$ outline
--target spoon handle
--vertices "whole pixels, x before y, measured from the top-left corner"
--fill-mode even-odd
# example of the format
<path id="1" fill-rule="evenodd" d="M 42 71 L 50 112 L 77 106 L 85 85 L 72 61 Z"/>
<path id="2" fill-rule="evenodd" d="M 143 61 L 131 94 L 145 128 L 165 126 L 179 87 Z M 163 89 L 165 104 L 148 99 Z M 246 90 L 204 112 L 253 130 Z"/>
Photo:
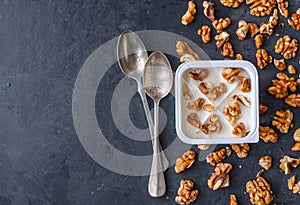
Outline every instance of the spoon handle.
<path id="1" fill-rule="evenodd" d="M 154 130 L 153 132 L 154 127 L 150 111 L 146 96 L 146 95 L 143 88 L 142 89 L 140 85 L 138 85 L 139 87 L 138 91 L 139 91 L 140 96 L 142 100 L 143 105 L 147 120 L 149 126 L 150 134 L 152 142 L 153 145 L 154 143 L 154 137 L 155 139 Z M 169 162 L 165 154 L 162 150 L 161 146 L 158 139 L 158 144 L 160 152 L 163 169 L 165 171 L 169 166 Z"/>
<path id="2" fill-rule="evenodd" d="M 153 151 L 153 158 L 150 176 L 148 186 L 148 190 L 149 194 L 153 197 L 160 197 L 164 195 L 166 191 L 166 185 L 164 175 L 161 158 L 161 153 L 159 149 L 159 144 L 158 125 L 159 122 L 158 117 L 158 111 L 159 101 L 154 101 L 154 126 Z"/>

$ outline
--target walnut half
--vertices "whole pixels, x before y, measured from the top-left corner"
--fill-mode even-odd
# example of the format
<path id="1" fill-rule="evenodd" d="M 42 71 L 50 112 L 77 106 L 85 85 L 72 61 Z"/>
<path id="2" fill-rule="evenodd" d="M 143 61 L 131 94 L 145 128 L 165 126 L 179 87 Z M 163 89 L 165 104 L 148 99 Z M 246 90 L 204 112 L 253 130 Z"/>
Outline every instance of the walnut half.
<path id="1" fill-rule="evenodd" d="M 183 172 L 184 170 L 189 168 L 190 167 L 191 167 L 195 160 L 196 153 L 192 150 L 189 150 L 185 152 L 182 156 L 182 157 L 177 159 L 175 165 L 175 172 L 178 173 Z"/>
<path id="2" fill-rule="evenodd" d="M 209 26 L 205 25 L 202 26 L 202 27 L 198 29 L 198 32 L 197 32 L 199 36 L 202 36 L 202 40 L 204 43 L 208 43 L 209 42 L 211 38 L 210 39 L 211 29 Z"/>
<path id="3" fill-rule="evenodd" d="M 285 100 L 285 102 L 289 105 L 293 107 L 300 107 L 300 95 L 299 93 L 297 94 L 291 94 L 288 96 L 287 97 Z"/>
<path id="4" fill-rule="evenodd" d="M 221 149 L 215 152 L 210 153 L 207 157 L 206 159 L 207 163 L 208 163 L 213 166 L 215 166 L 227 157 L 229 157 L 231 155 L 231 151 L 229 147 L 227 147 L 222 149 Z"/>
<path id="5" fill-rule="evenodd" d="M 270 184 L 262 177 L 260 176 L 255 179 L 256 180 L 249 181 L 247 182 L 246 187 L 246 192 L 249 194 L 250 198 L 250 202 L 255 205 L 266 205 L 270 204 L 273 200 L 273 194 Z"/>
<path id="6" fill-rule="evenodd" d="M 291 16 L 291 19 L 288 20 L 289 25 L 293 27 L 294 29 L 299 31 L 300 29 L 300 8 L 295 12 L 297 13 L 293 13 Z"/>
<path id="7" fill-rule="evenodd" d="M 259 165 L 265 169 L 268 170 L 271 168 L 272 164 L 272 157 L 267 155 L 262 157 L 259 159 Z"/>
<path id="8" fill-rule="evenodd" d="M 176 51 L 180 58 L 180 62 L 185 62 L 190 61 L 201 60 L 201 59 L 197 53 L 195 53 L 189 45 L 188 43 L 180 41 L 179 40 L 176 44 Z"/>
<path id="9" fill-rule="evenodd" d="M 208 185 L 210 189 L 215 190 L 220 189 L 218 188 L 228 187 L 230 182 L 229 181 L 229 177 L 230 179 L 229 173 L 230 173 L 232 169 L 232 165 L 228 163 L 219 163 L 216 167 L 209 180 L 208 181 Z"/>
<path id="10" fill-rule="evenodd" d="M 298 49 L 298 43 L 297 39 L 292 39 L 289 35 L 285 35 L 285 36 L 277 40 L 275 47 L 275 53 L 280 53 L 285 59 L 289 59 L 296 56 L 296 52 Z"/>
<path id="11" fill-rule="evenodd" d="M 291 173 L 291 167 L 296 168 L 300 163 L 300 159 L 292 158 L 286 155 L 286 156 L 283 157 L 280 161 L 280 169 L 284 171 L 286 175 Z"/>
<path id="12" fill-rule="evenodd" d="M 195 15 L 197 11 L 196 10 L 196 6 L 194 2 L 193 1 L 189 1 L 188 4 L 188 8 L 186 12 L 182 17 L 181 22 L 183 25 L 187 25 L 193 21 L 194 19 L 194 15 Z"/>
<path id="13" fill-rule="evenodd" d="M 195 189 L 194 188 L 194 182 L 190 180 L 181 180 L 179 189 L 178 190 L 178 196 L 175 197 L 175 200 L 178 204 L 183 205 L 188 205 L 194 202 L 197 198 L 199 194 L 199 190 Z"/>
<path id="14" fill-rule="evenodd" d="M 244 144 L 232 144 L 231 147 L 240 159 L 241 158 L 246 158 L 248 155 L 249 150 L 250 152 L 250 146 L 246 143 Z"/>
<path id="15" fill-rule="evenodd" d="M 274 131 L 274 129 L 268 126 L 259 126 L 259 135 L 262 140 L 267 143 L 269 142 L 273 143 L 277 142 L 278 138 L 278 134 Z"/>
<path id="16" fill-rule="evenodd" d="M 235 126 L 232 131 L 232 134 L 237 136 L 241 138 L 247 136 L 250 131 L 246 129 L 244 124 L 245 123 L 241 122 Z"/>
<path id="17" fill-rule="evenodd" d="M 214 7 L 214 3 L 206 1 L 203 2 L 204 11 L 204 15 L 209 19 L 212 21 L 216 20 L 215 19 L 214 13 L 215 9 Z"/>
<path id="18" fill-rule="evenodd" d="M 293 113 L 288 109 L 286 110 L 280 110 L 276 111 L 274 118 L 272 121 L 272 125 L 276 127 L 281 133 L 288 133 L 289 129 L 289 128 L 294 126 L 292 122 L 293 118 Z"/>
<path id="19" fill-rule="evenodd" d="M 257 66 L 261 69 L 265 68 L 267 65 L 267 64 L 272 62 L 272 56 L 270 56 L 266 50 L 262 49 L 258 49 L 256 53 Z"/>

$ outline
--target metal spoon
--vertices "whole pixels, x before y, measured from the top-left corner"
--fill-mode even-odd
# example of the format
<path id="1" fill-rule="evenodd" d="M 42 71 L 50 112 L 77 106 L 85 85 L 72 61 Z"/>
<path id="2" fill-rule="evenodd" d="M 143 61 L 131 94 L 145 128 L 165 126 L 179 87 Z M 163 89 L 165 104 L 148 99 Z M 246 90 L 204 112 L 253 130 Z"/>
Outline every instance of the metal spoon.
<path id="1" fill-rule="evenodd" d="M 172 87 L 173 83 L 173 75 L 170 64 L 168 60 L 165 55 L 161 52 L 155 52 L 150 55 L 145 65 L 143 82 L 145 91 L 154 101 L 154 133 L 153 154 L 153 158 L 150 176 L 148 186 L 148 191 L 151 196 L 155 197 L 159 197 L 164 195 L 166 191 L 166 185 L 162 165 L 158 143 L 159 143 L 159 134 L 158 132 L 159 122 L 158 118 L 159 114 L 158 112 L 160 100 L 166 96 L 170 91 Z"/>
<path id="2" fill-rule="evenodd" d="M 123 32 L 120 36 L 118 40 L 117 47 L 118 62 L 120 67 L 122 71 L 126 76 L 130 77 L 136 81 L 138 85 L 138 91 L 142 100 L 147 120 L 149 127 L 152 143 L 154 143 L 153 136 L 153 123 L 149 107 L 143 87 L 142 82 L 142 78 L 144 70 L 144 66 L 148 58 L 148 54 L 144 45 L 138 36 L 133 32 L 128 30 Z M 163 164 L 163 169 L 165 170 L 169 167 L 169 163 L 164 153 L 162 151 L 161 155 Z M 159 146 L 161 150 L 161 146 L 159 145 Z"/>

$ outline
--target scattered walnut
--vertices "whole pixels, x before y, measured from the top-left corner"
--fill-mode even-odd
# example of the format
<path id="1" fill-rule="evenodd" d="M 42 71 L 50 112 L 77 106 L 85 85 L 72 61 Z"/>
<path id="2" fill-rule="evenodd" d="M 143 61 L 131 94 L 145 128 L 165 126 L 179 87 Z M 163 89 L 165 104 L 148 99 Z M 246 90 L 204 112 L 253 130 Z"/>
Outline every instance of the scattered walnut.
<path id="1" fill-rule="evenodd" d="M 265 105 L 261 103 L 259 105 L 259 113 L 260 115 L 265 113 L 268 109 L 269 108 Z"/>
<path id="2" fill-rule="evenodd" d="M 297 83 L 293 77 L 289 77 L 286 75 L 282 73 L 279 73 L 275 76 L 279 79 L 278 80 L 276 79 L 272 80 L 273 86 L 269 87 L 268 90 L 268 91 L 270 94 L 275 96 L 275 98 L 285 98 L 289 95 L 288 90 L 292 91 L 290 92 L 295 92 L 297 89 Z"/>
<path id="3" fill-rule="evenodd" d="M 294 66 L 292 65 L 290 65 L 289 64 L 288 69 L 289 74 L 296 74 L 297 71 L 296 70 Z"/>
<path id="4" fill-rule="evenodd" d="M 198 111 L 201 110 L 202 106 L 204 102 L 204 99 L 202 98 L 198 98 L 196 101 L 188 103 L 187 108 L 189 109 Z"/>
<path id="5" fill-rule="evenodd" d="M 209 112 L 211 112 L 215 110 L 215 107 L 211 104 L 206 104 L 203 106 L 203 110 Z"/>
<path id="6" fill-rule="evenodd" d="M 232 144 L 231 146 L 232 150 L 234 150 L 238 157 L 241 158 L 246 158 L 248 155 L 249 150 L 250 152 L 250 146 L 246 143 L 242 144 Z"/>
<path id="7" fill-rule="evenodd" d="M 290 94 L 285 100 L 285 102 L 289 105 L 293 107 L 300 107 L 300 94 Z"/>
<path id="8" fill-rule="evenodd" d="M 194 2 L 193 1 L 189 1 L 188 4 L 188 9 L 184 15 L 182 17 L 181 22 L 183 25 L 187 25 L 193 21 L 194 20 L 194 16 L 196 13 L 196 6 Z"/>
<path id="9" fill-rule="evenodd" d="M 279 9 L 281 15 L 287 18 L 288 18 L 289 13 L 287 7 L 288 9 L 288 2 L 283 0 L 277 0 L 278 9 Z"/>
<path id="10" fill-rule="evenodd" d="M 237 198 L 235 195 L 231 195 L 230 198 L 230 205 L 238 205 Z"/>
<path id="11" fill-rule="evenodd" d="M 220 1 L 223 6 L 235 8 L 239 7 L 240 5 L 243 1 L 244 0 L 220 0 Z"/>
<path id="12" fill-rule="evenodd" d="M 207 150 L 211 147 L 210 146 L 209 144 L 199 144 L 198 147 L 198 149 L 203 150 Z"/>
<path id="13" fill-rule="evenodd" d="M 208 75 L 209 74 L 208 70 L 204 69 L 194 69 L 190 71 L 189 70 L 189 75 L 192 79 L 201 81 L 205 79 Z"/>
<path id="14" fill-rule="evenodd" d="M 246 0 L 246 4 L 251 4 L 250 9 L 250 14 L 256 16 L 261 16 L 270 15 L 270 14 L 275 7 L 276 3 L 275 0 Z"/>
<path id="15" fill-rule="evenodd" d="M 233 95 L 231 98 L 232 101 L 235 102 L 240 102 L 244 105 L 248 107 L 252 106 L 251 105 L 251 102 L 250 101 L 246 96 L 240 95 Z"/>
<path id="16" fill-rule="evenodd" d="M 242 55 L 238 53 L 237 55 L 236 53 L 236 59 L 234 60 L 243 60 L 243 56 Z"/>
<path id="17" fill-rule="evenodd" d="M 213 88 L 213 84 L 211 83 L 209 83 L 201 82 L 198 87 L 200 91 L 204 94 L 208 94 Z"/>
<path id="18" fill-rule="evenodd" d="M 258 49 L 256 53 L 256 58 L 258 67 L 261 69 L 265 68 L 267 65 L 267 64 L 272 62 L 272 56 L 269 55 L 266 50 L 262 49 Z"/>
<path id="19" fill-rule="evenodd" d="M 235 80 L 238 76 L 238 74 L 243 70 L 240 68 L 224 68 L 222 72 L 222 77 L 229 83 L 231 83 L 235 81 Z"/>
<path id="20" fill-rule="evenodd" d="M 260 28 L 260 33 L 265 34 L 272 35 L 274 31 L 275 26 L 278 25 L 278 10 L 276 9 L 274 9 L 274 12 L 272 16 L 270 17 L 268 22 L 265 22 L 261 23 Z"/>
<path id="21" fill-rule="evenodd" d="M 246 129 L 244 123 L 240 122 L 242 123 L 237 124 L 234 128 L 233 127 L 232 134 L 237 136 L 241 138 L 247 136 L 247 134 L 251 131 L 247 130 Z"/>
<path id="22" fill-rule="evenodd" d="M 260 176 L 255 179 L 256 180 L 249 181 L 247 182 L 246 187 L 246 192 L 249 194 L 250 198 L 250 202 L 255 205 L 266 205 L 270 204 L 273 200 L 273 193 L 271 189 L 270 184 L 262 177 Z"/>
<path id="23" fill-rule="evenodd" d="M 175 197 L 175 200 L 178 204 L 183 205 L 188 205 L 194 202 L 197 198 L 199 194 L 199 190 L 195 189 L 194 188 L 194 182 L 190 180 L 181 180 L 179 189 L 178 190 L 178 196 Z"/>
<path id="24" fill-rule="evenodd" d="M 274 62 L 273 62 L 275 67 L 280 71 L 282 71 L 286 69 L 286 64 L 284 59 L 278 60 L 274 58 Z"/>
<path id="25" fill-rule="evenodd" d="M 222 95 L 222 94 L 226 93 L 226 91 L 227 89 L 225 84 L 224 83 L 220 83 L 220 85 L 215 87 L 216 88 L 213 88 L 211 92 L 211 97 L 210 95 L 209 100 L 214 101 Z"/>
<path id="26" fill-rule="evenodd" d="M 236 31 L 236 34 L 239 39 L 240 40 L 244 40 L 247 36 L 248 30 L 249 32 L 249 27 L 246 21 L 242 20 L 240 20 L 238 24 L 238 27 Z"/>
<path id="27" fill-rule="evenodd" d="M 194 151 L 190 150 L 186 151 L 182 156 L 182 157 L 177 159 L 174 167 L 176 173 L 180 173 L 192 166 L 193 162 L 194 164 L 196 153 Z"/>
<path id="28" fill-rule="evenodd" d="M 189 86 L 186 84 L 188 83 L 183 82 L 182 87 L 182 92 L 184 99 L 189 100 L 193 99 L 192 98 L 192 96 Z"/>
<path id="29" fill-rule="evenodd" d="M 234 55 L 234 51 L 231 43 L 230 42 L 226 42 L 223 46 L 223 48 L 221 54 L 224 56 L 228 56 L 232 57 Z"/>
<path id="30" fill-rule="evenodd" d="M 254 39 L 256 48 L 258 49 L 261 48 L 262 44 L 263 46 L 264 38 L 262 34 L 258 34 L 260 35 L 256 35 Z"/>
<path id="31" fill-rule="evenodd" d="M 275 115 L 273 120 L 272 121 L 272 125 L 276 127 L 281 133 L 288 133 L 289 128 L 295 126 L 292 123 L 293 118 L 293 114 L 290 110 L 286 109 L 288 110 L 280 110 L 276 111 L 276 115 Z"/>
<path id="32" fill-rule="evenodd" d="M 294 132 L 293 136 L 293 138 L 296 142 L 300 141 L 300 128 L 299 128 Z"/>
<path id="33" fill-rule="evenodd" d="M 300 8 L 295 12 L 297 13 L 293 13 L 291 17 L 292 18 L 288 20 L 289 25 L 291 25 L 294 29 L 299 31 L 300 29 Z"/>
<path id="34" fill-rule="evenodd" d="M 251 90 L 251 86 L 250 79 L 242 76 L 240 76 L 238 77 L 240 84 L 239 89 L 243 92 L 249 92 Z"/>
<path id="35" fill-rule="evenodd" d="M 231 155 L 231 151 L 229 147 L 228 147 L 221 149 L 215 152 L 210 153 L 206 158 L 207 163 L 208 163 L 213 166 L 215 166 L 227 157 L 229 157 Z"/>
<path id="36" fill-rule="evenodd" d="M 228 163 L 220 163 L 215 167 L 214 171 L 208 181 L 208 185 L 210 189 L 215 190 L 220 189 L 218 188 L 228 187 L 230 182 L 229 181 L 229 173 L 230 173 L 232 169 L 232 165 Z"/>
<path id="37" fill-rule="evenodd" d="M 248 23 L 249 30 L 250 32 L 250 36 L 252 37 L 258 33 L 259 31 L 259 26 L 258 28 L 257 24 L 253 23 Z"/>
<path id="38" fill-rule="evenodd" d="M 296 193 L 300 194 L 300 179 L 296 184 L 296 175 L 292 176 L 292 177 L 288 179 L 288 187 L 294 194 L 298 194 Z"/>
<path id="39" fill-rule="evenodd" d="M 226 117 L 226 118 L 231 125 L 235 125 L 238 119 L 239 120 L 241 117 L 241 108 L 239 104 L 240 103 L 234 103 L 233 106 L 228 105 L 224 107 L 224 110 L 223 111 Z"/>
<path id="40" fill-rule="evenodd" d="M 293 145 L 292 150 L 293 151 L 300 151 L 300 141 L 298 141 Z"/>
<path id="41" fill-rule="evenodd" d="M 292 158 L 286 155 L 286 156 L 283 157 L 280 161 L 280 166 L 279 164 L 280 169 L 284 171 L 286 175 L 291 173 L 291 167 L 296 168 L 300 163 L 300 159 Z"/>
<path id="42" fill-rule="evenodd" d="M 220 48 L 225 44 L 223 43 L 226 43 L 229 39 L 229 34 L 225 31 L 222 32 L 215 36 L 216 44 L 217 47 Z"/>
<path id="43" fill-rule="evenodd" d="M 274 131 L 274 129 L 268 126 L 259 126 L 259 135 L 262 140 L 267 143 L 269 142 L 273 143 L 277 142 L 278 138 L 278 134 Z"/>
<path id="44" fill-rule="evenodd" d="M 176 44 L 176 51 L 177 53 L 180 57 L 180 62 L 184 62 L 197 60 L 201 60 L 201 59 L 191 48 L 188 43 L 180 41 L 179 40 Z"/>
<path id="45" fill-rule="evenodd" d="M 219 119 L 217 115 L 216 114 L 212 114 L 214 115 L 211 115 L 206 123 L 201 126 L 201 130 L 206 134 L 211 133 L 220 133 L 222 127 L 219 121 Z"/>
<path id="46" fill-rule="evenodd" d="M 200 129 L 201 127 L 200 119 L 199 118 L 197 114 L 193 112 L 194 113 L 190 113 L 187 117 L 187 122 L 193 126 Z"/>
<path id="47" fill-rule="evenodd" d="M 209 19 L 212 21 L 216 20 L 215 19 L 214 12 L 215 10 L 214 3 L 206 1 L 203 2 L 204 11 L 204 15 Z"/>
<path id="48" fill-rule="evenodd" d="M 259 159 L 259 165 L 265 169 L 265 170 L 269 170 L 271 168 L 272 164 L 272 157 L 268 155 L 264 156 Z"/>
<path id="49" fill-rule="evenodd" d="M 297 39 L 293 39 L 288 35 L 285 36 L 277 40 L 275 47 L 275 51 L 276 53 L 280 53 L 285 59 L 291 59 L 289 58 L 295 57 L 297 49 L 298 49 L 298 43 Z"/>
<path id="50" fill-rule="evenodd" d="M 212 23 L 212 24 L 217 31 L 218 33 L 222 32 L 224 28 L 228 27 L 231 22 L 230 18 L 224 18 L 226 19 L 221 18 L 217 20 L 214 20 Z"/>
<path id="51" fill-rule="evenodd" d="M 202 36 L 202 40 L 204 43 L 208 43 L 209 42 L 211 38 L 210 39 L 211 29 L 209 26 L 205 25 L 202 26 L 202 27 L 198 29 L 198 32 L 197 32 L 199 36 Z"/>

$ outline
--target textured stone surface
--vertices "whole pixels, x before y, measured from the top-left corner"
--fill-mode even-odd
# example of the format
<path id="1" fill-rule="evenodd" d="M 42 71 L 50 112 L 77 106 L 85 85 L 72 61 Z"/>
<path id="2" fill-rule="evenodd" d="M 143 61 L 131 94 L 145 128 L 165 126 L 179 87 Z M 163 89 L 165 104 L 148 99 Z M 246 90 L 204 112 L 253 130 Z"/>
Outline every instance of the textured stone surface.
<path id="1" fill-rule="evenodd" d="M 247 159 L 238 159 L 234 154 L 225 161 L 232 163 L 234 168 L 231 175 L 231 184 L 229 188 L 213 192 L 207 186 L 207 180 L 214 169 L 204 162 L 197 161 L 189 170 L 177 176 L 172 168 L 166 172 L 168 188 L 166 196 L 158 199 L 151 198 L 147 192 L 148 177 L 128 177 L 114 173 L 102 167 L 92 160 L 81 146 L 74 129 L 71 110 L 72 91 L 76 77 L 84 61 L 94 50 L 107 41 L 119 35 L 123 30 L 130 29 L 135 30 L 154 29 L 174 32 L 190 39 L 198 44 L 214 59 L 224 59 L 213 43 L 203 44 L 200 37 L 196 34 L 198 27 L 209 23 L 199 8 L 194 23 L 186 27 L 180 24 L 180 19 L 187 7 L 187 1 L 175 0 L 171 1 L 149 0 L 142 1 L 78 0 L 63 1 L 55 0 L 48 1 L 34 0 L 0 0 L 0 171 L 0 205 L 15 204 L 64 204 L 110 204 L 175 204 L 174 200 L 179 183 L 183 177 L 195 181 L 195 186 L 201 191 L 196 203 L 207 204 L 229 204 L 230 193 L 236 194 L 241 204 L 249 204 L 249 199 L 244 193 L 246 181 L 253 178 L 260 168 L 257 162 L 260 156 L 268 154 L 273 157 L 275 166 L 264 174 L 270 183 L 275 194 L 274 203 L 296 205 L 300 199 L 298 195 L 291 195 L 286 186 L 288 177 L 279 172 L 278 161 L 284 154 L 295 155 L 290 149 L 294 143 L 290 134 L 281 134 L 276 145 L 261 143 L 251 145 L 251 151 Z M 216 18 L 231 16 L 232 23 L 228 28 L 235 51 L 242 54 L 245 59 L 255 63 L 255 49 L 253 38 L 240 42 L 234 34 L 238 21 L 242 19 L 251 22 L 267 21 L 268 17 L 256 18 L 249 14 L 249 7 L 244 4 L 236 10 L 223 7 L 217 2 Z M 273 113 L 279 108 L 285 109 L 289 107 L 281 100 L 275 99 L 266 92 L 277 70 L 271 65 L 263 70 L 258 70 L 260 77 L 260 95 L 262 103 L 269 105 L 269 110 L 261 118 L 261 123 L 270 125 Z M 108 113 L 106 122 L 99 121 L 100 126 L 104 127 L 107 137 L 115 147 L 127 153 L 145 155 L 151 153 L 150 142 L 134 142 L 111 130 L 114 126 Z M 103 114 L 105 108 L 109 109 L 109 105 L 103 96 L 111 96 L 110 92 L 124 76 L 115 63 L 100 84 L 96 101 L 98 117 Z M 168 96 L 161 105 L 170 117 L 170 122 L 161 135 L 161 141 L 165 147 L 175 139 L 174 112 L 174 98 Z M 147 125 L 139 98 L 136 94 L 131 103 L 131 119 L 137 127 L 145 128 Z M 285 28 L 276 27 L 275 32 L 281 36 L 288 34 L 299 40 L 299 34 L 287 25 L 287 20 L 280 17 L 280 22 L 285 22 Z M 273 36 L 264 42 L 264 46 L 273 56 L 280 58 L 274 52 L 273 47 L 278 37 Z M 299 110 L 291 108 L 295 115 L 295 129 L 300 126 Z M 288 62 L 299 68 L 299 50 L 297 56 Z M 297 8 L 298 0 L 290 3 L 289 12 L 294 12 Z M 179 64 L 178 59 L 170 58 L 174 70 Z M 202 3 L 197 1 L 198 9 Z M 293 172 L 300 174 L 299 169 Z"/>

